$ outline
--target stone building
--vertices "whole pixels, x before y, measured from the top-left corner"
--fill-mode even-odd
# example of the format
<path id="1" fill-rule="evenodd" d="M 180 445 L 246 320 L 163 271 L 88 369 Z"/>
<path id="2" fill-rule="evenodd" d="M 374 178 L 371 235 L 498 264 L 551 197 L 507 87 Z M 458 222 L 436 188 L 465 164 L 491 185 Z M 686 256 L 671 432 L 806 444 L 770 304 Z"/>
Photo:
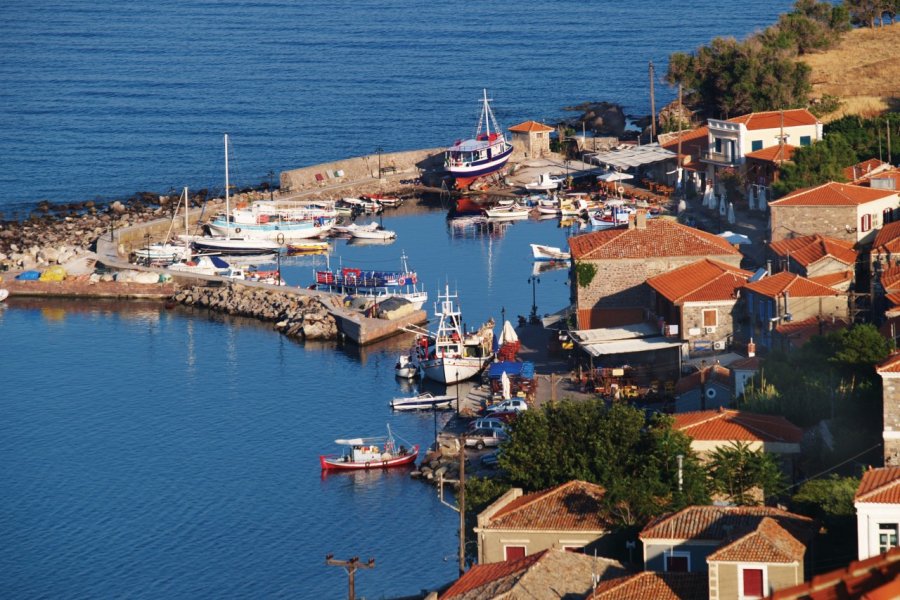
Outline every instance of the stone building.
<path id="1" fill-rule="evenodd" d="M 847 292 L 855 279 L 856 263 L 860 255 L 854 248 L 854 242 L 816 235 L 804 236 L 770 243 L 770 248 L 777 260 L 777 270 L 783 270 L 798 274 L 839 291 Z"/>
<path id="2" fill-rule="evenodd" d="M 670 218 L 647 219 L 645 213 L 639 212 L 630 220 L 627 228 L 609 229 L 572 237 L 569 242 L 573 264 L 571 278 L 572 301 L 577 310 L 578 330 L 643 322 L 654 308 L 655 301 L 652 289 L 646 282 L 650 278 L 706 258 L 738 268 L 742 257 L 738 250 L 721 237 L 680 224 Z"/>
<path id="3" fill-rule="evenodd" d="M 819 234 L 857 244 L 870 244 L 874 241 L 877 231 L 886 223 L 892 222 L 899 214 L 900 196 L 896 190 L 876 189 L 833 182 L 814 187 L 795 191 L 769 204 L 770 212 L 770 238 L 772 242 L 799 237 Z"/>
<path id="4" fill-rule="evenodd" d="M 514 148 L 514 153 L 522 158 L 540 158 L 550 155 L 550 134 L 556 130 L 552 127 L 530 120 L 508 128 L 512 135 L 510 141 Z"/>
<path id="5" fill-rule="evenodd" d="M 900 353 L 895 353 L 883 363 L 877 367 L 876 371 L 882 377 L 883 424 L 884 466 L 900 466 Z"/>

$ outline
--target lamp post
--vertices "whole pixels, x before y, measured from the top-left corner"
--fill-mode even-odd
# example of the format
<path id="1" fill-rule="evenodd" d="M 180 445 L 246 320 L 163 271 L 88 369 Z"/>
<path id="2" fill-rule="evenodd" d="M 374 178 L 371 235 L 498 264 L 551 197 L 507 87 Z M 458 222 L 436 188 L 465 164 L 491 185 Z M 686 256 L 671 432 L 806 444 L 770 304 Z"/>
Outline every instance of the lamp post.
<path id="1" fill-rule="evenodd" d="M 505 307 L 501 307 L 501 327 L 503 323 L 504 325 L 506 320 L 505 317 Z"/>
<path id="2" fill-rule="evenodd" d="M 380 180 L 382 176 L 382 172 L 381 153 L 383 152 L 383 148 L 379 146 L 379 147 L 375 148 L 378 155 L 378 177 Z"/>
<path id="3" fill-rule="evenodd" d="M 273 185 L 274 175 L 274 171 L 270 170 L 267 175 L 269 180 L 270 201 L 274 199 L 274 192 Z"/>
<path id="4" fill-rule="evenodd" d="M 150 238 L 151 236 L 149 232 L 144 234 L 145 241 L 146 257 L 146 264 L 149 265 L 151 261 L 150 258 Z"/>
<path id="5" fill-rule="evenodd" d="M 536 294 L 536 284 L 540 282 L 539 277 L 535 276 L 530 276 L 528 281 L 532 286 L 532 292 L 533 299 L 531 313 L 530 317 L 534 321 L 537 317 Z"/>

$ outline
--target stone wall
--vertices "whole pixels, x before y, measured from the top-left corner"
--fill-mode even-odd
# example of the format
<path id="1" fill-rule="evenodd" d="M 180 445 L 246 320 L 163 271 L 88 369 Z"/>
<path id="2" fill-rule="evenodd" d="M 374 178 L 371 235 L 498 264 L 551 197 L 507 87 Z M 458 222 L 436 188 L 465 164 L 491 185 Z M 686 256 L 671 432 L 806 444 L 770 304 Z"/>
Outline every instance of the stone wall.
<path id="1" fill-rule="evenodd" d="M 819 234 L 855 243 L 857 239 L 856 231 L 847 231 L 848 226 L 851 230 L 856 228 L 856 206 L 786 206 L 770 205 L 770 240 L 774 242 L 809 235 Z"/>
<path id="2" fill-rule="evenodd" d="M 283 191 L 301 191 L 325 186 L 330 184 L 379 179 L 379 161 L 384 174 L 409 173 L 411 177 L 418 177 L 420 170 L 437 168 L 443 161 L 443 147 L 401 152 L 388 152 L 376 153 L 285 171 L 280 174 L 280 186 Z"/>
<path id="3" fill-rule="evenodd" d="M 679 337 L 690 342 L 705 341 L 711 344 L 719 341 L 726 342 L 732 337 L 734 332 L 735 301 L 720 303 L 687 303 L 682 308 L 682 330 Z M 716 310 L 717 324 L 712 332 L 707 332 L 704 323 L 703 313 L 708 310 Z M 700 330 L 699 334 L 691 336 L 690 331 L 695 328 Z"/>
<path id="4" fill-rule="evenodd" d="M 884 448 L 884 466 L 900 466 L 900 374 L 888 373 L 881 373 L 883 384 L 883 426 Z"/>

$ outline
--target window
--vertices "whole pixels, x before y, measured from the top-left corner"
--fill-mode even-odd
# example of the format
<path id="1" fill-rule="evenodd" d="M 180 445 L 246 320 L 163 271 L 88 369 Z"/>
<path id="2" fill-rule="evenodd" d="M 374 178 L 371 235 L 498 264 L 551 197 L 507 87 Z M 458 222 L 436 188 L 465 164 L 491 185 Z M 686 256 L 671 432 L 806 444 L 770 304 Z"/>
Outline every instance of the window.
<path id="1" fill-rule="evenodd" d="M 715 138 L 714 143 L 715 152 L 717 153 L 721 153 L 722 151 L 722 139 L 720 138 Z"/>
<path id="2" fill-rule="evenodd" d="M 882 211 L 882 220 L 884 224 L 892 223 L 893 219 L 893 212 L 891 208 L 887 208 Z"/>
<path id="3" fill-rule="evenodd" d="M 543 138 L 544 135 L 543 132 L 537 132 L 536 134 L 536 138 L 539 139 Z"/>
<path id="4" fill-rule="evenodd" d="M 811 137 L 809 136 L 800 136 L 800 146 L 810 146 L 811 144 Z"/>
<path id="5" fill-rule="evenodd" d="M 869 214 L 865 214 L 861 216 L 861 221 L 860 230 L 863 232 L 869 232 L 872 228 L 872 216 Z"/>
<path id="6" fill-rule="evenodd" d="M 879 546 L 879 553 L 883 553 L 892 548 L 898 546 L 898 524 L 879 524 L 878 536 Z"/>
<path id="7" fill-rule="evenodd" d="M 713 309 L 703 310 L 703 327 L 717 327 L 718 323 L 717 315 L 718 316 L 717 310 Z"/>
<path id="8" fill-rule="evenodd" d="M 689 572 L 689 556 L 685 555 L 674 555 L 670 554 L 665 557 L 665 572 Z"/>
<path id="9" fill-rule="evenodd" d="M 753 599 L 759 599 L 765 597 L 764 588 L 764 570 L 761 568 L 741 568 L 741 589 L 740 598 L 748 600 Z"/>
<path id="10" fill-rule="evenodd" d="M 505 554 L 505 561 L 512 561 L 520 559 L 526 556 L 526 546 L 507 546 L 504 548 Z"/>
<path id="11" fill-rule="evenodd" d="M 757 151 L 762 149 L 763 148 L 763 144 L 762 140 L 755 140 L 751 142 L 751 150 L 753 151 Z"/>

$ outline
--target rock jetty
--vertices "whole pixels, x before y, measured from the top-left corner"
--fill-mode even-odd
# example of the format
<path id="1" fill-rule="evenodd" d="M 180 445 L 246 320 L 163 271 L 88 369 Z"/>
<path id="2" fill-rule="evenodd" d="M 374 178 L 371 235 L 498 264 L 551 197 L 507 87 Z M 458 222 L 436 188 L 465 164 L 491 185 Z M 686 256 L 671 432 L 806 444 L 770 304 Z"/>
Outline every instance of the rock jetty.
<path id="1" fill-rule="evenodd" d="M 289 337 L 306 340 L 335 340 L 339 336 L 336 322 L 323 300 L 317 297 L 296 294 L 273 289 L 265 289 L 235 284 L 230 284 L 220 287 L 193 286 L 180 291 L 172 298 L 175 302 L 188 306 L 200 307 L 232 315 L 251 317 L 261 320 L 275 323 L 276 330 Z"/>

